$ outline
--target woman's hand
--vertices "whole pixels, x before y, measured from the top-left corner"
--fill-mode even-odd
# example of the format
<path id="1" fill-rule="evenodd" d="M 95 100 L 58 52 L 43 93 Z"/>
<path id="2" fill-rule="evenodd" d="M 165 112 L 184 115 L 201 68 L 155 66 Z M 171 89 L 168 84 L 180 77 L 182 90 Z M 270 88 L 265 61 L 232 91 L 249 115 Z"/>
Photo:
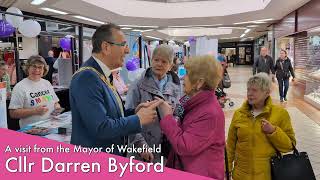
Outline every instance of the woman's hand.
<path id="1" fill-rule="evenodd" d="M 51 114 L 52 116 L 56 116 L 62 113 L 65 109 L 61 107 L 59 103 L 55 103 L 54 108 L 54 110 Z"/>
<path id="2" fill-rule="evenodd" d="M 163 103 L 158 106 L 160 111 L 161 111 L 161 112 L 163 116 L 164 117 L 168 115 L 173 114 L 173 112 L 172 108 L 168 102 L 164 101 Z M 161 99 L 159 98 L 155 97 L 157 98 L 155 99 Z"/>
<path id="3" fill-rule="evenodd" d="M 37 107 L 34 109 L 35 115 L 44 115 L 49 109 L 44 105 L 42 106 Z"/>
<path id="4" fill-rule="evenodd" d="M 154 101 L 149 101 L 142 103 L 141 103 L 136 107 L 135 112 L 136 113 L 142 108 L 146 108 L 155 103 L 159 101 L 157 100 L 152 100 Z"/>
<path id="5" fill-rule="evenodd" d="M 270 122 L 265 119 L 262 119 L 262 129 L 265 134 L 272 134 L 276 129 Z"/>

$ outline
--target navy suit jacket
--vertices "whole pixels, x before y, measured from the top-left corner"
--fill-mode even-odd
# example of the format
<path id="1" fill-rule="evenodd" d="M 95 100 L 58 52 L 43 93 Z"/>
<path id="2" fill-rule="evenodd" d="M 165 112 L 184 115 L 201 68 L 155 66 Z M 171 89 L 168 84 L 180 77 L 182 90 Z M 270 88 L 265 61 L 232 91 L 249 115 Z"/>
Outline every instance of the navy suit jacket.
<path id="1" fill-rule="evenodd" d="M 120 155 L 125 156 L 118 151 L 117 145 L 124 145 L 127 135 L 138 133 L 141 131 L 140 121 L 137 115 L 126 116 L 128 114 L 133 114 L 134 110 L 125 113 L 126 117 L 122 117 L 119 105 L 112 91 L 100 78 L 97 74 L 91 70 L 85 70 L 78 73 L 73 76 L 70 87 L 70 101 L 72 116 L 72 125 L 71 144 L 78 145 L 85 147 L 102 147 L 104 152 L 107 147 L 111 147 L 114 143 L 114 150 L 112 154 Z M 92 57 L 82 65 L 85 67 L 92 67 L 104 75 L 102 70 L 96 61 Z"/>

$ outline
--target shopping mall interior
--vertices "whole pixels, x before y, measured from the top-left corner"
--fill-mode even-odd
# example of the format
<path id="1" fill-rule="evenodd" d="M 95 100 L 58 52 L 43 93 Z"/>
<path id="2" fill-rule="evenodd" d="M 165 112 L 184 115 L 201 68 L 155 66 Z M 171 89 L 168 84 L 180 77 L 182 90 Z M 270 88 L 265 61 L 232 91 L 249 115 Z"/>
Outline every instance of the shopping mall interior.
<path id="1" fill-rule="evenodd" d="M 40 55 L 45 59 L 52 71 L 45 78 L 50 81 L 59 100 L 61 106 L 66 113 L 71 111 L 69 86 L 74 73 L 90 59 L 93 47 L 91 39 L 97 28 L 102 25 L 111 23 L 119 26 L 126 39 L 126 46 L 130 52 L 125 56 L 123 66 L 119 71 L 123 82 L 130 91 L 130 85 L 139 79 L 144 70 L 152 66 L 153 50 L 165 43 L 172 48 L 177 59 L 176 66 L 176 73 L 182 82 L 187 72 L 184 65 L 191 58 L 195 56 L 208 55 L 221 62 L 228 73 L 231 86 L 223 89 L 225 97 L 220 104 L 225 116 L 225 137 L 227 141 L 229 127 L 235 112 L 247 100 L 247 80 L 253 76 L 253 68 L 260 57 L 264 48 L 275 66 L 281 56 L 281 52 L 286 51 L 286 57 L 291 64 L 293 72 L 289 78 L 289 89 L 286 97 L 279 97 L 279 86 L 276 80 L 272 82 L 271 95 L 274 104 L 286 109 L 289 114 L 294 131 L 298 150 L 307 152 L 316 178 L 320 180 L 320 25 L 320 0 L 243 0 L 239 1 L 233 0 L 0 0 L 0 63 L 5 62 L 6 72 L 10 79 L 10 92 L 14 90 L 15 85 L 28 76 L 24 70 L 27 66 L 29 57 L 35 55 Z M 0 107 L 0 116 L 7 122 L 3 127 L 16 131 L 22 128 L 18 118 L 10 117 L 9 107 L 12 94 L 3 97 L 8 100 Z M 50 136 L 54 140 L 70 143 L 70 134 L 62 137 Z M 47 60 L 49 50 L 52 54 L 52 60 L 58 62 L 50 65 Z M 124 102 L 128 100 L 125 92 L 119 92 Z"/>

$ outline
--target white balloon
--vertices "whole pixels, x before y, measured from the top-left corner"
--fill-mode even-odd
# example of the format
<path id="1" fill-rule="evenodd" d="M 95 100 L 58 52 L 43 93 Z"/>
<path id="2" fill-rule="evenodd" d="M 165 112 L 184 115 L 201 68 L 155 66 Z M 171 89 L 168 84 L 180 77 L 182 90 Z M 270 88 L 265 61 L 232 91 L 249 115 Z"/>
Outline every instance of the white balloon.
<path id="1" fill-rule="evenodd" d="M 18 27 L 20 33 L 26 37 L 35 37 L 40 34 L 41 30 L 41 26 L 40 25 L 37 21 L 29 19 L 30 20 L 23 21 L 19 27 L 19 29 Z"/>
<path id="2" fill-rule="evenodd" d="M 6 14 L 5 17 L 6 17 L 6 21 L 12 25 L 12 26 L 17 28 L 17 26 L 18 28 L 23 21 L 23 17 L 22 16 L 18 16 Z M 6 12 L 14 13 L 16 14 L 23 15 L 21 11 L 17 8 L 15 7 L 11 7 L 7 9 Z"/>
<path id="3" fill-rule="evenodd" d="M 129 81 L 133 82 L 139 79 L 145 70 L 146 69 L 140 68 L 134 71 L 128 71 L 128 77 Z"/>
<path id="4" fill-rule="evenodd" d="M 187 41 L 183 44 L 187 47 L 190 47 L 190 45 L 189 41 Z"/>

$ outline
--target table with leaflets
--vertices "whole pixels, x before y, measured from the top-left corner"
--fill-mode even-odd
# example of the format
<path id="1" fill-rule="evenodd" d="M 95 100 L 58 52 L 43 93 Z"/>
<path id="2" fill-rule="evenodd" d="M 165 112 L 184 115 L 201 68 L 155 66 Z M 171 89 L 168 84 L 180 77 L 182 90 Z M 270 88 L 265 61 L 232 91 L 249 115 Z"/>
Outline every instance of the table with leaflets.
<path id="1" fill-rule="evenodd" d="M 70 111 L 64 113 L 57 116 L 53 116 L 49 119 L 37 122 L 29 125 L 19 130 L 21 132 L 22 132 L 33 135 L 42 136 L 42 137 L 57 141 L 66 143 L 70 143 L 71 135 L 71 128 L 72 130 L 71 121 L 72 117 L 71 116 L 71 112 Z"/>

